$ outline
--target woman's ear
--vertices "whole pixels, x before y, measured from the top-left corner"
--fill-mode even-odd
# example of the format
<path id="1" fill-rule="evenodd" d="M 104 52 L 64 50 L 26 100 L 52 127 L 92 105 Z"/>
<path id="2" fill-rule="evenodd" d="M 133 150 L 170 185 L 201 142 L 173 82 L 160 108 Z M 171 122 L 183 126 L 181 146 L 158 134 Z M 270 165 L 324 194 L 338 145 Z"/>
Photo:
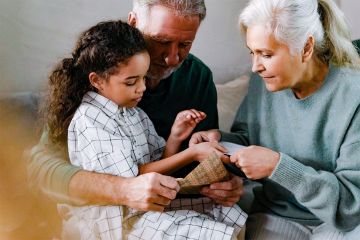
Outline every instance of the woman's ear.
<path id="1" fill-rule="evenodd" d="M 91 72 L 88 77 L 91 85 L 94 87 L 100 92 L 103 90 L 103 85 L 102 87 L 104 80 L 104 79 L 99 76 L 99 75 L 94 72 Z"/>
<path id="2" fill-rule="evenodd" d="M 132 27 L 136 27 L 137 17 L 135 12 L 131 11 L 130 13 L 129 11 L 128 18 L 128 24 L 132 26 Z"/>
<path id="3" fill-rule="evenodd" d="M 312 57 L 314 51 L 315 41 L 314 37 L 310 35 L 302 51 L 302 58 L 303 62 L 308 62 Z"/>

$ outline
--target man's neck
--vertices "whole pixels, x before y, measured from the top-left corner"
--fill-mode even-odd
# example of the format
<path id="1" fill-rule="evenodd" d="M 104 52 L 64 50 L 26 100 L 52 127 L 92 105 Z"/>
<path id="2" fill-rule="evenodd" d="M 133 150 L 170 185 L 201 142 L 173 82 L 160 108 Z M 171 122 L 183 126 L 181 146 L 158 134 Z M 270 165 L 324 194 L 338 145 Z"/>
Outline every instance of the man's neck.
<path id="1" fill-rule="evenodd" d="M 154 79 L 148 78 L 146 82 L 146 85 L 147 89 L 152 90 L 156 88 L 159 84 L 161 80 L 162 79 Z"/>

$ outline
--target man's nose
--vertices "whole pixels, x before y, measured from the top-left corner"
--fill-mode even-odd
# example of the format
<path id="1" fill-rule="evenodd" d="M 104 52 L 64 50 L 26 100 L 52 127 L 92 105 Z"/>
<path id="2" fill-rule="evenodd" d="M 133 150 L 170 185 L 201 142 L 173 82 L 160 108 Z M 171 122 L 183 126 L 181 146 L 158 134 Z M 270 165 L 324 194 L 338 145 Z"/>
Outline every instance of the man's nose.
<path id="1" fill-rule="evenodd" d="M 178 65 L 179 63 L 179 58 L 180 60 L 179 54 L 179 50 L 177 45 L 175 44 L 171 44 L 169 47 L 168 52 L 165 58 L 165 63 L 166 61 L 167 66 L 172 67 L 174 67 Z"/>

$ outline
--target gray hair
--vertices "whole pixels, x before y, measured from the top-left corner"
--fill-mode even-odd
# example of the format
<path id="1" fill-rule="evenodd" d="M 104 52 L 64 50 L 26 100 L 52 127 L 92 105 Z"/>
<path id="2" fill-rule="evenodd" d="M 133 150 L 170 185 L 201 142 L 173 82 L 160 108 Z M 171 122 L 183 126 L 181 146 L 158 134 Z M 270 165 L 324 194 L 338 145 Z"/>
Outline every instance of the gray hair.
<path id="1" fill-rule="evenodd" d="M 136 12 L 147 12 L 152 6 L 156 5 L 160 5 L 168 7 L 174 10 L 175 10 L 175 12 L 181 16 L 189 16 L 198 15 L 201 21 L 205 18 L 206 14 L 206 8 L 204 0 L 133 0 L 133 10 Z"/>
<path id="2" fill-rule="evenodd" d="M 315 40 L 314 54 L 320 59 L 325 62 L 341 66 L 360 67 L 360 60 L 355 48 L 352 43 L 349 28 L 342 12 L 332 0 L 250 0 L 247 6 L 240 15 L 239 20 L 240 29 L 244 32 L 252 25 L 263 24 L 273 32 L 275 39 L 288 45 L 292 53 L 300 53 L 303 49 L 309 37 L 313 36 Z"/>

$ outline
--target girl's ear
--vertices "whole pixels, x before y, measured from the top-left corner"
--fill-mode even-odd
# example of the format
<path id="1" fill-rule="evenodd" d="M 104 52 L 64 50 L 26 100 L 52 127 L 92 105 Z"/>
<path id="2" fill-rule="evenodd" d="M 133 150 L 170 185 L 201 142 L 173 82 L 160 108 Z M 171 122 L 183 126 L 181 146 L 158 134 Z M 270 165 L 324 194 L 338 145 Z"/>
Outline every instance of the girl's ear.
<path id="1" fill-rule="evenodd" d="M 135 12 L 131 11 L 130 13 L 129 11 L 128 18 L 128 24 L 132 26 L 132 27 L 136 27 L 136 25 L 137 17 Z"/>
<path id="2" fill-rule="evenodd" d="M 315 40 L 313 36 L 310 36 L 307 41 L 302 51 L 302 58 L 303 62 L 307 62 L 311 59 L 314 52 L 314 50 Z"/>
<path id="3" fill-rule="evenodd" d="M 99 92 L 103 90 L 103 85 L 102 87 L 104 80 L 105 79 L 102 79 L 99 75 L 94 72 L 91 72 L 88 77 L 91 85 L 96 88 Z"/>

